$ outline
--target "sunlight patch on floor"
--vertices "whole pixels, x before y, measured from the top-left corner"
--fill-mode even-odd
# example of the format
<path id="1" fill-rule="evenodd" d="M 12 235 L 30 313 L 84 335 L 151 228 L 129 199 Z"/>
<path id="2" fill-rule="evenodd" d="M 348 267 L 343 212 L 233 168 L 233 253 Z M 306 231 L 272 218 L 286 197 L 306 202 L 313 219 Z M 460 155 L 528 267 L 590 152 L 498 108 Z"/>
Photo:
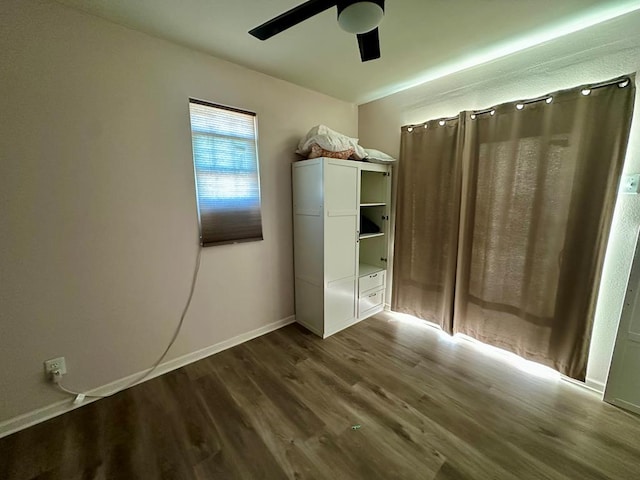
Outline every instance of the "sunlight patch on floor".
<path id="1" fill-rule="evenodd" d="M 507 363 L 512 366 L 533 376 L 555 380 L 559 380 L 563 378 L 561 373 L 547 366 L 526 359 L 516 354 L 500 348 L 484 343 L 469 336 L 458 333 L 452 336 L 448 334 L 437 325 L 433 323 L 407 314 L 392 312 L 384 312 L 393 321 L 421 328 L 428 328 L 435 331 L 439 336 L 438 340 L 449 343 L 456 344 L 462 342 L 470 344 L 477 349 L 483 354 L 496 358 Z"/>
<path id="2" fill-rule="evenodd" d="M 548 366 L 528 360 L 514 353 L 508 351 L 482 342 L 464 334 L 456 334 L 455 338 L 471 343 L 485 354 L 502 360 L 514 367 L 527 373 L 537 377 L 559 380 L 562 378 L 561 373 Z"/>

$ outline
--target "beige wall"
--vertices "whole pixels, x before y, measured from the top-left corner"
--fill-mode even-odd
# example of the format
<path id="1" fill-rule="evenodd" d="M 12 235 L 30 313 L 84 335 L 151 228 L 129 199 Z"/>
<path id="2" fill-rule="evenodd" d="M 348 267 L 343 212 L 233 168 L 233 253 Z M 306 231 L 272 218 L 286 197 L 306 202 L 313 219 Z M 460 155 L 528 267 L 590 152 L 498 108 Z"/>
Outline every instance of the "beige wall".
<path id="1" fill-rule="evenodd" d="M 357 111 L 355 106 L 75 11 L 51 2 L 32 0 L 6 0 L 0 16 L 0 338 L 0 422 L 64 398 L 43 381 L 42 360 L 64 354 L 70 370 L 64 382 L 78 390 L 99 386 L 145 369 L 155 361 L 171 337 L 188 293 L 198 242 L 188 109 L 189 96 L 257 111 L 264 233 L 265 241 L 204 249 L 200 276 L 184 329 L 168 358 L 184 355 L 294 314 L 290 166 L 297 139 L 317 122 L 354 136 L 357 132 Z"/>
<path id="2" fill-rule="evenodd" d="M 398 156 L 400 144 L 400 126 L 408 124 L 418 123 L 431 119 L 455 115 L 460 111 L 484 108 L 504 102 L 535 97 L 555 90 L 606 79 L 634 72 L 640 67 L 640 11 L 626 16 L 559 39 L 517 54 L 404 91 L 359 107 L 359 134 L 361 143 L 368 147 L 379 149 Z M 640 196 L 621 195 L 618 200 L 602 281 L 595 322 L 587 376 L 588 384 L 601 390 L 606 379 L 622 305 L 626 282 L 632 259 L 635 235 L 640 223 Z M 633 124 L 624 174 L 640 173 L 640 123 L 637 119 Z M 636 97 L 636 112 L 640 111 L 640 92 Z"/>

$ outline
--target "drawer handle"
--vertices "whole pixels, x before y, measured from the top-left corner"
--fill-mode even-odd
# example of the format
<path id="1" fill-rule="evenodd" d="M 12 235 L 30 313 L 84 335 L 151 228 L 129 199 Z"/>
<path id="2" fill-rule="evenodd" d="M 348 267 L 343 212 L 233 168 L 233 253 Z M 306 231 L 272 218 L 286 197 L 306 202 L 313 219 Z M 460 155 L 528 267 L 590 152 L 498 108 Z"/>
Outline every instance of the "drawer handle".
<path id="1" fill-rule="evenodd" d="M 377 277 L 378 274 L 376 273 L 377 274 L 370 275 L 369 279 L 370 278 L 374 278 Z"/>
<path id="2" fill-rule="evenodd" d="M 371 294 L 367 297 L 369 298 L 374 297 L 378 295 L 377 291 L 376 293 Z"/>

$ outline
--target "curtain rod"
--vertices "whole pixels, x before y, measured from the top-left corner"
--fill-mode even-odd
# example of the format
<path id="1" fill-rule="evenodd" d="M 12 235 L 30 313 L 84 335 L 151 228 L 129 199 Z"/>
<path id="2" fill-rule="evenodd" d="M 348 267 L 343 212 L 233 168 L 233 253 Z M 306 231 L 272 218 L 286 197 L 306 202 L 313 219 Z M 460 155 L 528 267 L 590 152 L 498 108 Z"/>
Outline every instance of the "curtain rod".
<path id="1" fill-rule="evenodd" d="M 578 87 L 584 95 L 588 95 L 593 90 L 612 85 L 617 83 L 621 89 L 631 84 L 632 75 L 625 75 L 611 80 L 585 85 Z M 516 103 L 516 108 L 521 109 L 526 105 L 542 101 L 551 102 L 553 98 L 553 93 L 529 99 L 505 103 Z M 471 118 L 474 119 L 479 115 L 488 113 L 495 115 L 495 106 L 483 109 L 471 111 Z M 427 128 L 428 123 L 436 120 L 431 120 L 417 124 L 404 125 L 410 133 L 415 128 L 422 127 Z M 445 117 L 437 120 L 442 127 L 448 122 L 459 118 L 459 115 L 449 117 Z M 575 87 L 567 90 L 573 90 Z M 563 92 L 561 91 L 555 93 Z"/>
<path id="2" fill-rule="evenodd" d="M 457 116 L 446 117 L 434 120 L 429 120 L 429 121 L 418 124 L 414 124 L 406 126 L 402 127 L 402 129 L 406 127 L 409 132 L 410 132 L 415 128 L 421 127 L 426 128 L 427 128 L 427 124 L 432 121 L 439 121 L 437 122 L 441 125 L 439 126 L 443 126 L 448 122 L 454 120 L 459 119 L 459 115 L 455 115 Z"/>
<path id="3" fill-rule="evenodd" d="M 616 84 L 622 89 L 631 83 L 631 77 L 627 75 L 597 83 L 584 85 L 580 87 L 568 89 L 569 90 L 580 89 L 583 95 L 589 95 L 593 89 L 594 90 Z M 521 110 L 526 105 L 543 101 L 547 103 L 551 103 L 553 99 L 553 93 L 534 98 L 506 103 L 515 103 L 517 109 Z M 473 119 L 478 115 L 489 113 L 494 116 L 495 112 L 495 107 L 485 108 L 487 109 L 476 110 L 471 112 L 471 118 Z M 562 90 L 554 93 L 560 93 L 567 90 Z"/>

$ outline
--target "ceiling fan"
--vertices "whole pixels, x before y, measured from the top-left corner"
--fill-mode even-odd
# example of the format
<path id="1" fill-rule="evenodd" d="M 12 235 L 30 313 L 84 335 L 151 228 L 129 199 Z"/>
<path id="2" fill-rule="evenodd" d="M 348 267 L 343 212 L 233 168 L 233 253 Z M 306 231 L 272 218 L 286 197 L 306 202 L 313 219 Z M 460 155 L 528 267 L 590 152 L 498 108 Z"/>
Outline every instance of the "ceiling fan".
<path id="1" fill-rule="evenodd" d="M 251 35 L 261 40 L 265 40 L 318 14 L 335 6 L 337 7 L 337 17 L 340 27 L 347 32 L 356 34 L 362 62 L 368 61 L 380 58 L 380 48 L 378 26 L 384 17 L 384 0 L 309 0 L 249 31 Z"/>

